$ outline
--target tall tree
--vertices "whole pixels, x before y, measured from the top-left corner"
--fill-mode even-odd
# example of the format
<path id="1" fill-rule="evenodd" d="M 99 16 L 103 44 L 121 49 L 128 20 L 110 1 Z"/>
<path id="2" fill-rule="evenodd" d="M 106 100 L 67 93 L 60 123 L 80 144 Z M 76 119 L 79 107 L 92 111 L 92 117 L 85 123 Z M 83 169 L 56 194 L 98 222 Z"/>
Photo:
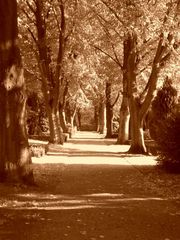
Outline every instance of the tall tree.
<path id="1" fill-rule="evenodd" d="M 100 48 L 96 42 L 96 48 L 111 58 L 120 68 L 123 75 L 123 97 L 127 100 L 121 102 L 126 104 L 126 113 L 128 113 L 128 107 L 131 117 L 131 143 L 130 152 L 137 153 L 146 153 L 146 148 L 144 143 L 143 128 L 142 128 L 144 119 L 154 95 L 159 77 L 161 71 L 179 44 L 175 37 L 176 29 L 178 22 L 179 1 L 167 1 L 166 2 L 154 1 L 156 2 L 136 0 L 130 1 L 125 0 L 120 2 L 113 1 L 99 0 L 103 5 L 97 3 L 95 12 L 106 35 L 107 43 L 103 45 L 101 40 Z M 100 6 L 106 6 L 108 10 L 99 11 Z M 122 47 L 124 54 L 119 54 L 119 43 Z M 117 35 L 120 41 L 116 42 L 116 37 Z M 126 120 L 128 115 L 124 115 Z M 122 128 L 124 128 L 125 124 L 122 124 Z"/>
<path id="2" fill-rule="evenodd" d="M 122 13 L 120 13 L 120 17 L 117 17 L 116 13 L 121 9 L 125 10 L 123 4 L 124 3 L 117 3 L 116 1 L 112 1 L 111 4 L 109 2 L 100 0 L 93 8 L 90 4 L 90 8 L 93 16 L 91 23 L 94 27 L 94 28 L 98 29 L 96 38 L 94 39 L 94 43 L 92 44 L 95 49 L 99 51 L 103 54 L 112 62 L 116 65 L 116 70 L 112 69 L 112 67 L 109 71 L 111 75 L 113 70 L 114 74 L 116 74 L 116 78 L 114 75 L 114 79 L 110 79 L 112 85 L 117 77 L 119 79 L 118 83 L 121 89 L 122 97 L 122 101 L 120 109 L 119 118 L 119 129 L 117 143 L 120 144 L 124 144 L 128 142 L 129 136 L 129 121 L 130 115 L 128 102 L 127 91 L 127 73 L 126 69 L 127 65 L 126 54 L 126 49 L 123 54 L 123 48 L 122 44 L 123 38 L 123 32 L 126 27 L 126 24 L 122 25 L 121 17 L 122 18 Z M 106 98 L 107 108 L 110 114 L 107 114 L 108 127 L 107 132 L 111 125 L 110 120 L 110 116 L 113 109 L 112 108 L 113 104 L 109 103 L 110 98 Z M 115 5 L 115 10 L 112 9 L 111 5 Z M 101 64 L 105 66 L 105 62 Z M 111 105 L 111 110 L 109 109 Z M 109 135 L 111 134 L 107 133 Z"/>
<path id="3" fill-rule="evenodd" d="M 0 36 L 0 112 L 1 110 L 0 117 L 0 181 L 5 181 L 6 177 L 15 179 L 18 181 L 22 181 L 26 183 L 33 183 L 33 173 L 31 167 L 31 159 L 28 144 L 28 140 L 26 132 L 26 123 L 25 119 L 26 103 L 26 97 L 24 79 L 23 69 L 20 52 L 18 45 L 18 37 L 17 14 L 17 5 L 16 0 L 0 0 L 0 25 L 1 29 Z"/>
<path id="4" fill-rule="evenodd" d="M 176 21 L 177 11 L 177 2 L 170 2 L 165 12 L 163 19 L 159 18 L 162 22 L 162 27 L 163 31 L 159 33 L 157 44 L 154 54 L 151 59 L 151 63 L 148 64 L 149 70 L 149 74 L 147 83 L 141 91 L 138 90 L 139 85 L 138 82 L 137 73 L 142 66 L 141 56 L 139 55 L 140 51 L 138 45 L 140 40 L 138 35 L 135 29 L 127 32 L 126 39 L 126 48 L 129 49 L 128 58 L 128 66 L 127 70 L 128 78 L 127 77 L 128 93 L 131 121 L 131 146 L 128 152 L 135 153 L 147 153 L 146 147 L 144 143 L 143 126 L 143 122 L 147 113 L 154 96 L 158 81 L 161 71 L 166 65 L 168 61 L 172 55 L 173 51 L 178 48 L 179 42 L 175 40 L 175 35 L 173 31 L 176 29 L 177 24 L 170 25 L 173 23 L 169 22 L 169 17 L 173 22 Z M 142 60 L 145 61 L 145 59 Z"/>
<path id="5" fill-rule="evenodd" d="M 62 121 L 63 119 L 62 114 L 64 103 L 65 95 L 67 92 L 68 85 L 66 81 L 65 72 L 65 62 L 68 61 L 69 53 L 71 51 L 69 42 L 68 42 L 72 35 L 75 24 L 75 14 L 77 5 L 75 0 L 70 1 L 56 0 L 51 1 L 35 0 L 34 2 L 26 1 L 26 6 L 21 0 L 21 8 L 25 15 L 28 23 L 28 30 L 33 40 L 36 49 L 35 52 L 42 81 L 42 90 L 45 102 L 49 122 L 50 134 L 50 141 L 63 144 L 63 137 L 61 127 L 60 127 L 62 123 L 64 128 L 64 122 L 60 121 L 60 116 Z M 72 18 L 68 18 L 69 14 L 74 15 Z M 68 46 L 68 52 L 67 49 L 67 44 Z M 59 115 L 60 110 L 61 114 Z"/>

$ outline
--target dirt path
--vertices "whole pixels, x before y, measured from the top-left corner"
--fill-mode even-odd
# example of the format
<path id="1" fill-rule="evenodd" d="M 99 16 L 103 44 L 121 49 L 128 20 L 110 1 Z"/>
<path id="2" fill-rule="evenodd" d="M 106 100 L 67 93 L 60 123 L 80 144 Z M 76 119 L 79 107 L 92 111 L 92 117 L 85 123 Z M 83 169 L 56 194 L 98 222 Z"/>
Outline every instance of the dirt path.
<path id="1" fill-rule="evenodd" d="M 48 155 L 42 158 L 33 158 L 35 177 L 38 184 L 37 188 L 26 189 L 19 186 L 9 186 L 0 185 L 0 240 L 94 240 L 99 240 L 101 239 L 112 240 L 180 240 L 180 188 L 179 184 L 180 176 L 171 174 L 164 173 L 156 169 L 154 157 L 130 156 L 125 153 L 129 146 L 118 146 L 114 144 L 115 140 L 103 139 L 101 135 L 83 133 L 79 133 L 75 137 L 62 147 L 58 146 L 51 146 Z"/>

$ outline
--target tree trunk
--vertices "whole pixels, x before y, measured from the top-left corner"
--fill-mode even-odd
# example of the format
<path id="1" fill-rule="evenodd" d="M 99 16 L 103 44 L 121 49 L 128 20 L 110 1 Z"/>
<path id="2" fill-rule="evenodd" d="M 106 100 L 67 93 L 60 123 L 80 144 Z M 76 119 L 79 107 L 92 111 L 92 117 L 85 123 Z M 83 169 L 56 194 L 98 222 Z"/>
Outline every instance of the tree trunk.
<path id="1" fill-rule="evenodd" d="M 80 108 L 77 113 L 77 117 L 78 127 L 79 132 L 80 131 L 82 126 L 81 121 L 81 117 L 82 119 Z"/>
<path id="2" fill-rule="evenodd" d="M 147 151 L 144 140 L 143 123 L 143 119 L 140 118 L 140 107 L 139 103 L 137 99 L 133 99 L 133 102 L 131 102 L 130 107 L 131 120 L 130 123 L 131 124 L 130 129 L 131 141 L 131 145 L 129 151 L 129 153 L 144 154 L 148 153 L 147 152 Z"/>
<path id="3" fill-rule="evenodd" d="M 67 131 L 66 123 L 65 112 L 61 110 L 59 113 L 60 120 L 60 124 L 62 128 L 64 133 L 68 132 Z"/>
<path id="4" fill-rule="evenodd" d="M 31 159 L 28 142 L 26 126 L 26 120 L 25 116 L 26 110 L 26 96 L 24 82 L 24 77 L 20 53 L 17 43 L 18 30 L 17 27 L 17 4 L 15 0 L 0 0 L 0 24 L 1 28 L 0 41 L 0 112 L 1 110 L 0 117 L 0 180 L 5 181 L 7 177 L 17 181 L 19 181 L 30 184 L 34 184 L 33 173 L 31 166 Z"/>
<path id="5" fill-rule="evenodd" d="M 1 110 L 0 117 L 0 181 L 5 181 L 6 175 L 6 163 L 7 159 L 6 152 L 6 143 L 7 145 L 6 138 L 7 134 L 6 123 L 6 94 L 5 89 L 1 87 L 0 90 L 0 112 Z M 0 78 L 0 80 L 2 84 L 2 80 Z"/>
<path id="6" fill-rule="evenodd" d="M 101 134 L 105 134 L 106 132 L 106 111 L 105 104 L 102 102 L 101 101 L 99 108 L 99 133 Z"/>
<path id="7" fill-rule="evenodd" d="M 138 92 L 137 84 L 136 80 L 137 68 L 139 61 L 138 53 L 137 48 L 137 34 L 134 32 L 129 32 L 125 41 L 125 45 L 128 50 L 127 77 L 128 81 L 128 90 L 129 104 L 131 120 L 131 146 L 129 152 L 134 153 L 146 153 L 147 151 L 144 143 L 143 124 L 146 115 L 148 111 L 155 92 L 157 86 L 158 76 L 159 72 L 165 65 L 167 61 L 170 57 L 172 52 L 172 48 L 168 48 L 172 43 L 176 49 L 176 45 L 172 33 L 167 34 L 161 33 L 159 39 L 155 55 L 152 63 L 151 72 L 147 83 L 143 91 L 140 95 Z"/>
<path id="8" fill-rule="evenodd" d="M 127 144 L 129 139 L 129 124 L 130 116 L 129 107 L 128 98 L 124 93 L 122 100 L 120 111 L 119 118 L 119 128 L 118 135 L 117 144 Z"/>
<path id="9" fill-rule="evenodd" d="M 71 125 L 71 128 L 74 129 L 75 118 L 77 111 L 77 109 L 76 106 L 71 116 L 71 123 L 70 121 Z"/>
<path id="10" fill-rule="evenodd" d="M 46 109 L 47 109 L 47 113 L 49 122 L 50 139 L 49 140 L 50 143 L 63 144 L 62 137 L 62 131 L 60 129 L 60 119 L 59 112 L 53 107 L 47 106 Z"/>
<path id="11" fill-rule="evenodd" d="M 38 57 L 37 55 L 39 66 L 40 71 L 42 78 L 42 91 L 44 96 L 49 123 L 50 135 L 50 142 L 59 144 L 63 144 L 62 138 L 63 140 L 62 132 L 60 128 L 59 111 L 59 104 L 62 92 L 60 90 L 62 86 L 60 79 L 62 80 L 61 72 L 62 62 L 64 54 L 64 37 L 65 27 L 64 6 L 61 0 L 59 3 L 59 5 L 61 12 L 60 16 L 61 20 L 59 35 L 57 60 L 55 64 L 53 64 L 55 69 L 52 69 L 52 58 L 47 41 L 47 34 L 46 30 L 47 28 L 43 10 L 44 4 L 43 0 L 37 0 L 33 2 L 35 3 L 35 7 L 33 11 L 32 11 L 33 7 L 29 9 L 31 10 L 35 16 L 37 33 L 37 39 L 31 31 L 32 36 L 33 34 L 33 39 L 36 39 L 35 43 L 36 43 L 38 51 Z"/>
<path id="12" fill-rule="evenodd" d="M 106 109 L 106 119 L 107 129 L 106 138 L 112 138 L 113 134 L 113 110 L 111 106 L 107 106 Z"/>
<path id="13" fill-rule="evenodd" d="M 130 119 L 129 104 L 128 79 L 128 63 L 129 55 L 131 50 L 129 42 L 126 38 L 123 43 L 123 52 L 124 50 L 123 57 L 123 96 L 120 110 L 119 119 L 119 130 L 118 135 L 117 144 L 127 144 L 127 143 L 129 139 L 129 121 Z"/>
<path id="14" fill-rule="evenodd" d="M 108 82 L 106 84 L 106 119 L 107 129 L 106 138 L 112 138 L 113 132 L 113 107 L 111 101 L 111 84 L 112 83 Z"/>
<path id="15" fill-rule="evenodd" d="M 131 145 L 129 151 L 131 153 L 138 154 L 140 153 L 145 154 L 147 151 L 144 142 L 143 124 L 143 120 L 145 116 L 145 111 L 144 114 L 140 114 L 141 109 L 141 105 L 140 98 L 138 92 L 136 80 L 137 61 L 138 57 L 137 46 L 137 36 L 135 32 L 129 32 L 126 40 L 125 41 L 125 46 L 128 51 L 127 73 L 127 90 L 130 114 L 131 118 L 130 135 L 131 133 Z"/>
<path id="16" fill-rule="evenodd" d="M 95 105 L 94 108 L 94 118 L 95 128 L 98 133 L 99 131 L 99 112 L 98 108 L 99 110 L 98 106 Z"/>

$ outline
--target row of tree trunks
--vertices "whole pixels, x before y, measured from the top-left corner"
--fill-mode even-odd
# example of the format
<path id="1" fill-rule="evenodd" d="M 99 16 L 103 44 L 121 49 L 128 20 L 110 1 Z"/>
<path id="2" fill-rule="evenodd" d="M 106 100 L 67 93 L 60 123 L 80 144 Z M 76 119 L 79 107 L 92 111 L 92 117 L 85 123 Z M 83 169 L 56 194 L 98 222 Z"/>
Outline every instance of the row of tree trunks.
<path id="1" fill-rule="evenodd" d="M 20 53 L 17 43 L 18 32 L 17 23 L 17 5 L 16 0 L 0 0 L 0 24 L 1 28 L 0 39 L 0 112 L 1 110 L 0 117 L 0 180 L 5 182 L 6 178 L 27 183 L 34 183 L 33 173 L 31 166 L 31 160 L 26 129 L 26 96 L 24 80 L 24 76 Z"/>
<path id="2" fill-rule="evenodd" d="M 63 137 L 61 128 L 61 124 L 59 112 L 61 110 L 59 107 L 61 95 L 60 97 L 60 88 L 62 88 L 60 81 L 61 77 L 62 79 L 61 72 L 61 68 L 63 56 L 64 46 L 64 33 L 65 29 L 64 14 L 64 10 L 62 2 L 60 0 L 59 6 L 61 10 L 61 30 L 59 34 L 59 47 L 56 66 L 55 67 L 55 72 L 54 74 L 50 66 L 51 61 L 49 57 L 49 51 L 47 41 L 47 36 L 45 22 L 46 22 L 43 18 L 43 12 L 44 6 L 42 0 L 36 0 L 35 3 L 36 9 L 34 9 L 34 13 L 36 21 L 37 37 L 37 41 L 36 41 L 38 52 L 38 58 L 39 66 L 42 78 L 42 91 L 44 96 L 47 113 L 49 122 L 50 136 L 50 142 L 53 143 L 63 144 Z"/>

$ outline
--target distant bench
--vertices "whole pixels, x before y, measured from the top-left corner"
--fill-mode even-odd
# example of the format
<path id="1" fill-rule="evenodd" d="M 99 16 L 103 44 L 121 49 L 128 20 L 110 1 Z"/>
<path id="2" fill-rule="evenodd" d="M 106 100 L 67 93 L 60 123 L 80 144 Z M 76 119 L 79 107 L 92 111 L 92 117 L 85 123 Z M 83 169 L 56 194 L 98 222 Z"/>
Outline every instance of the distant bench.
<path id="1" fill-rule="evenodd" d="M 33 157 L 41 157 L 45 155 L 47 151 L 48 147 L 48 141 L 42 141 L 31 139 L 28 140 L 29 143 L 31 155 Z"/>
<path id="2" fill-rule="evenodd" d="M 38 157 L 38 158 L 43 156 L 46 155 L 46 154 L 48 150 L 49 141 L 47 140 L 50 138 L 46 137 L 42 137 L 42 140 L 38 140 L 38 137 L 40 136 L 30 136 L 30 139 L 28 140 L 31 154 L 32 157 Z M 63 133 L 64 142 L 67 142 L 70 136 L 70 134 L 68 133 Z"/>

